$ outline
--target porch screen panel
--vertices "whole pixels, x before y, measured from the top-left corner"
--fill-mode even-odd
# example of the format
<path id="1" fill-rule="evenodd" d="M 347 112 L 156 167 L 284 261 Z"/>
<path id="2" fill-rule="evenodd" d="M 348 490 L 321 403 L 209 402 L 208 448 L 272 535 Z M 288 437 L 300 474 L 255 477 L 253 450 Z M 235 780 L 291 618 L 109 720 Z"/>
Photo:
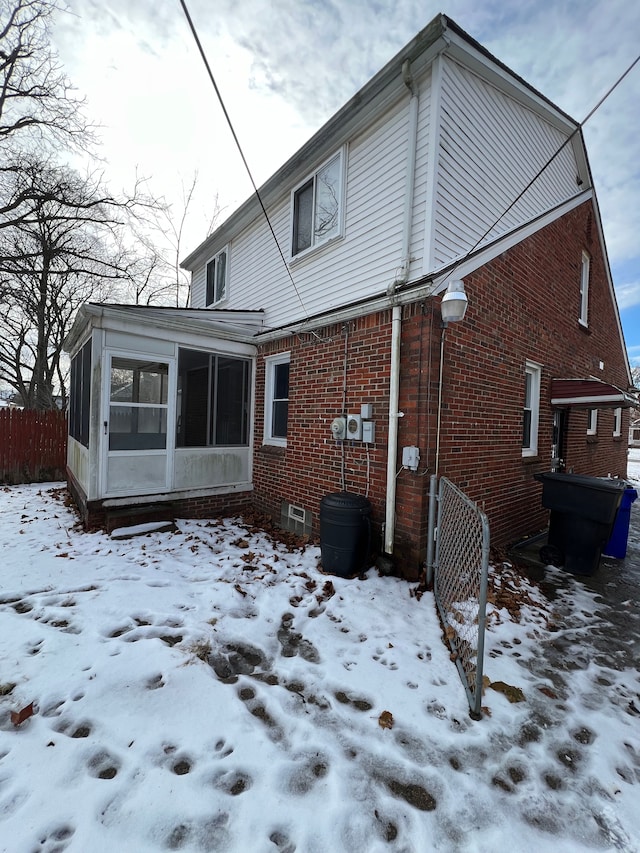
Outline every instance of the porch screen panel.
<path id="1" fill-rule="evenodd" d="M 229 358 L 219 356 L 216 360 L 216 376 L 217 382 L 213 445 L 240 446 L 248 444 L 248 362 L 234 358 Z"/>
<path id="2" fill-rule="evenodd" d="M 176 446 L 184 447 L 247 446 L 249 436 L 250 360 L 184 349 L 180 349 L 178 363 L 178 416 Z"/>
<path id="3" fill-rule="evenodd" d="M 71 364 L 69 415 L 69 434 L 84 446 L 88 448 L 89 438 L 90 397 L 91 365 L 91 341 L 88 341 L 74 357 Z"/>
<path id="4" fill-rule="evenodd" d="M 111 364 L 110 393 L 109 450 L 145 450 L 166 448 L 167 416 L 168 364 L 124 358 L 114 357 Z"/>

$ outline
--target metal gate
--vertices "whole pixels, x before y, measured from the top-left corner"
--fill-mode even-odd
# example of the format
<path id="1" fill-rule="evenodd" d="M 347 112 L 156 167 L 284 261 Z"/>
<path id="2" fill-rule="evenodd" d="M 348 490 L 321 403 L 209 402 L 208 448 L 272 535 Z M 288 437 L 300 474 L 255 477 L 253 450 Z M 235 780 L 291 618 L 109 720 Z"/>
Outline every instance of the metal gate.
<path id="1" fill-rule="evenodd" d="M 489 551 L 489 524 L 485 513 L 448 479 L 442 476 L 439 484 L 435 558 L 433 566 L 434 594 L 450 647 L 468 698 L 471 716 L 475 719 L 481 718 L 485 618 L 487 594 Z M 428 536 L 434 536 L 431 529 Z M 430 522 L 434 514 L 430 512 Z"/>

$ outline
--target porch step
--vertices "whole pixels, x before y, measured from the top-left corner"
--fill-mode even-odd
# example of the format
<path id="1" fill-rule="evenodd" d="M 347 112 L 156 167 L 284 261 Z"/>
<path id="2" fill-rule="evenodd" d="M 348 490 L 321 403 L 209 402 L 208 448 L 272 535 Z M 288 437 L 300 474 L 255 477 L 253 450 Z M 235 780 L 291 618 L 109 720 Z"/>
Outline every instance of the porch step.
<path id="1" fill-rule="evenodd" d="M 105 529 L 107 533 L 111 533 L 116 529 L 144 524 L 152 522 L 168 522 L 173 523 L 175 519 L 175 509 L 173 505 L 168 503 L 160 503 L 156 504 L 150 504 L 122 507 L 105 511 Z"/>

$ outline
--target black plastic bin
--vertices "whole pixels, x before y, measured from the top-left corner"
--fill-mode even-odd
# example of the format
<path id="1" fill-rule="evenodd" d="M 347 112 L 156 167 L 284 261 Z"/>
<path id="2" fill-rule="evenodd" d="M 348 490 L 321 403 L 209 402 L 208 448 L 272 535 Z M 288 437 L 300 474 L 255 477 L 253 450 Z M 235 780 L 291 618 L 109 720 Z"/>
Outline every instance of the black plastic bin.
<path id="1" fill-rule="evenodd" d="M 341 492 L 325 495 L 320 504 L 320 542 L 322 567 L 325 572 L 347 578 L 356 576 L 366 568 L 371 546 L 371 530 L 370 519 L 372 506 L 368 499 L 360 495 L 348 492 Z"/>
<path id="2" fill-rule="evenodd" d="M 609 539 L 626 486 L 625 481 L 555 472 L 542 472 L 534 475 L 535 479 L 543 483 L 542 504 L 551 510 L 548 539 L 548 544 L 541 549 L 540 558 L 545 563 L 563 567 L 572 574 L 591 575 L 598 567 L 602 550 Z"/>

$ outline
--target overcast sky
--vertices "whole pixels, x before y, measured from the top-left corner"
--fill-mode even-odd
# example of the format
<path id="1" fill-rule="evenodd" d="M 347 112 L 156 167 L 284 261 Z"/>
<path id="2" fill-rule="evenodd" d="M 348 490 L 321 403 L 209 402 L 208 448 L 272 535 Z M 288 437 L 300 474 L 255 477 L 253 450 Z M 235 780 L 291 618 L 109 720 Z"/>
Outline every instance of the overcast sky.
<path id="1" fill-rule="evenodd" d="M 264 181 L 439 11 L 446 13 L 498 58 L 580 122 L 640 52 L 640 3 L 635 0 L 451 0 L 446 4 L 430 0 L 186 0 L 189 9 L 257 183 Z M 149 178 L 151 190 L 180 206 L 181 188 L 198 172 L 198 190 L 182 252 L 183 257 L 202 241 L 218 195 L 224 218 L 251 193 L 251 187 L 186 22 L 179 0 L 67 0 L 69 14 L 59 14 L 54 39 L 67 74 L 87 100 L 91 119 L 102 126 L 103 155 L 108 161 L 107 174 L 115 188 L 131 186 L 136 172 Z M 640 62 L 584 127 L 629 354 L 634 364 L 640 361 Z"/>

